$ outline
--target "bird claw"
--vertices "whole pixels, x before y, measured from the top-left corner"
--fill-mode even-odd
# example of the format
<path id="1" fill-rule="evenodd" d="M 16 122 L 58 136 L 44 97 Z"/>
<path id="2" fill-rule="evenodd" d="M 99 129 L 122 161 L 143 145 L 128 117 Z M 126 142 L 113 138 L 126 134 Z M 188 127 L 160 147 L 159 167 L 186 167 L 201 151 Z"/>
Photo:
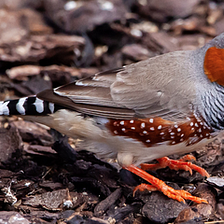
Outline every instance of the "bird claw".
<path id="1" fill-rule="evenodd" d="M 186 162 L 190 160 L 195 160 L 195 157 L 191 155 L 185 155 L 187 156 L 183 156 L 180 160 L 174 160 L 167 158 L 169 157 L 164 157 L 156 160 L 159 162 L 155 164 L 141 164 L 141 169 L 146 170 L 155 170 L 167 167 L 174 170 L 182 170 L 189 171 L 192 176 L 192 170 L 194 170 L 201 174 L 203 176 L 209 177 L 209 175 L 206 170 L 196 165 L 191 163 L 192 162 Z"/>
<path id="2" fill-rule="evenodd" d="M 194 196 L 193 196 L 188 192 L 184 190 L 176 190 L 171 187 L 170 187 L 163 182 L 159 188 L 159 189 L 152 185 L 146 184 L 141 184 L 135 187 L 134 192 L 133 190 L 133 195 L 134 197 L 137 190 L 142 191 L 146 190 L 151 191 L 155 191 L 159 190 L 160 191 L 165 195 L 172 199 L 177 200 L 177 201 L 185 203 L 185 200 L 190 200 L 197 203 L 208 203 L 207 200 Z"/>
<path id="3" fill-rule="evenodd" d="M 206 200 L 198 197 L 193 196 L 188 192 L 184 190 L 176 190 L 171 187 L 167 185 L 161 180 L 153 176 L 141 169 L 133 165 L 131 165 L 127 167 L 123 167 L 127 170 L 141 177 L 150 183 L 152 184 L 143 184 L 136 186 L 133 192 L 133 196 L 134 196 L 137 190 L 144 191 L 144 190 L 155 191 L 157 190 L 163 192 L 163 194 L 164 194 L 170 198 L 171 198 L 180 202 L 184 202 L 185 204 L 185 200 L 189 200 L 193 201 L 197 203 L 208 203 Z"/>

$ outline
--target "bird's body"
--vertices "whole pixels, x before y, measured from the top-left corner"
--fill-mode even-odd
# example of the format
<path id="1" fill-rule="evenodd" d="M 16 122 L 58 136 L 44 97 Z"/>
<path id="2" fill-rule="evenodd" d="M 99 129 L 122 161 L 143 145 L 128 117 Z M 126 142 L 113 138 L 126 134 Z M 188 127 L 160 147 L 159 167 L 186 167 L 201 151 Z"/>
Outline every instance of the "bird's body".
<path id="1" fill-rule="evenodd" d="M 100 157 L 107 158 L 116 158 L 122 167 L 128 167 L 146 162 L 176 153 L 187 153 L 196 150 L 205 145 L 221 132 L 224 125 L 224 90 L 223 86 L 224 82 L 224 34 L 221 34 L 203 47 L 194 51 L 186 51 L 172 52 L 114 70 L 100 73 L 86 79 L 60 87 L 54 90 L 44 91 L 32 98 L 23 98 L 17 101 L 8 101 L 0 103 L 0 115 L 7 115 L 14 114 L 22 116 L 26 119 L 42 123 L 70 137 L 81 139 L 80 143 L 81 147 L 93 152 Z"/>
<path id="2" fill-rule="evenodd" d="M 188 153 L 201 148 L 211 141 L 211 138 L 204 138 L 200 137 L 201 133 L 197 132 L 198 137 L 194 136 L 195 132 L 190 133 L 192 134 L 188 147 L 182 137 L 183 133 L 178 131 L 179 127 L 174 124 L 158 129 L 160 124 L 153 125 L 147 118 L 148 123 L 141 119 L 142 120 L 110 120 L 105 118 L 83 117 L 81 114 L 76 112 L 62 109 L 47 117 L 31 116 L 26 117 L 27 120 L 35 121 L 46 125 L 57 130 L 66 135 L 73 138 L 78 138 L 82 141 L 77 142 L 77 148 L 84 149 L 95 153 L 100 158 L 110 158 L 117 159 L 121 166 L 127 166 L 132 164 L 137 165 L 159 158 L 170 155 Z M 199 127 L 195 127 L 191 120 L 187 121 L 189 129 L 194 128 L 196 130 L 201 128 Z M 172 144 L 173 140 L 172 137 L 179 138 L 181 142 Z M 134 137 L 130 138 L 126 136 L 133 134 L 140 137 L 139 139 Z M 169 136 L 170 141 L 160 139 L 164 136 Z M 156 138 L 163 140 L 154 144 L 153 139 L 156 143 Z M 141 128 L 141 124 L 144 123 L 147 128 Z M 210 129 L 206 130 L 205 134 L 209 133 Z M 126 133 L 122 133 L 122 129 L 125 129 Z M 200 125 L 200 121 L 196 124 Z M 138 129 L 142 129 L 139 132 Z M 161 133 L 165 133 L 162 136 Z M 149 142 L 149 136 L 151 140 Z"/>

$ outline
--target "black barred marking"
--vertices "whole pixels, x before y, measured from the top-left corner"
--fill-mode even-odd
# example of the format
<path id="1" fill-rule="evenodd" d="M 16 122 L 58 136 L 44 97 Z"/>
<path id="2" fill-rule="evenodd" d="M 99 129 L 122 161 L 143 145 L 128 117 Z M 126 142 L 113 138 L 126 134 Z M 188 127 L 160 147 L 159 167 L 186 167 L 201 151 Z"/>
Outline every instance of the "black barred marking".
<path id="1" fill-rule="evenodd" d="M 16 107 L 16 103 L 17 104 L 19 100 L 14 101 L 13 99 L 13 101 L 9 101 L 8 106 L 10 116 L 11 115 L 21 115 L 20 112 L 19 113 Z"/>
<path id="2" fill-rule="evenodd" d="M 60 109 L 62 109 L 64 108 L 60 106 L 50 102 L 44 101 L 34 96 L 35 97 L 27 97 L 21 98 L 17 100 L 12 100 L 1 102 L 0 103 L 0 115 L 44 115 L 51 114 L 55 112 Z"/>
<path id="3" fill-rule="evenodd" d="M 36 97 L 28 97 L 23 106 L 24 106 L 26 113 L 26 115 L 32 115 L 41 114 L 45 112 L 44 111 L 43 109 L 42 113 L 39 112 L 39 110 L 37 110 L 37 107 L 35 103 L 36 101 Z M 42 104 L 48 104 L 48 102 L 43 102 L 42 100 Z M 49 112 L 50 111 L 45 111 L 46 113 L 44 114 L 48 114 Z"/>

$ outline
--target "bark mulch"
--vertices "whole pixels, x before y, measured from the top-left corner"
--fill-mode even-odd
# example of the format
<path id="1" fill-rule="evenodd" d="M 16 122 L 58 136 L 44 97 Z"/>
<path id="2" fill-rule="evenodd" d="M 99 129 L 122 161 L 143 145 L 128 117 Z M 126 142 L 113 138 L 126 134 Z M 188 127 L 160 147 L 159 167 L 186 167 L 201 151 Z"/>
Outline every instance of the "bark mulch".
<path id="1" fill-rule="evenodd" d="M 1 0 L 0 8 L 0 100 L 11 99 L 35 94 L 47 88 L 53 88 L 90 75 L 102 70 L 115 68 L 164 53 L 177 50 L 192 50 L 200 47 L 215 36 L 224 32 L 224 1 L 194 0 L 92 0 L 87 1 L 43 0 L 17 0 L 13 1 Z M 207 199 L 210 204 L 194 204 L 188 200 L 185 204 L 168 198 L 159 192 L 138 192 L 133 196 L 133 188 L 144 180 L 120 168 L 115 161 L 102 161 L 84 149 L 78 152 L 74 150 L 77 139 L 70 139 L 42 125 L 31 123 L 16 117 L 0 117 L 0 223 L 20 224 L 33 223 L 101 224 L 158 223 L 224 223 L 224 159 L 223 136 L 192 154 L 197 158 L 197 164 L 203 167 L 212 175 L 207 181 L 195 172 L 191 176 L 188 172 L 162 169 L 152 173 L 176 189 L 186 189 L 194 195 Z M 180 158 L 174 154 L 175 159 Z"/>

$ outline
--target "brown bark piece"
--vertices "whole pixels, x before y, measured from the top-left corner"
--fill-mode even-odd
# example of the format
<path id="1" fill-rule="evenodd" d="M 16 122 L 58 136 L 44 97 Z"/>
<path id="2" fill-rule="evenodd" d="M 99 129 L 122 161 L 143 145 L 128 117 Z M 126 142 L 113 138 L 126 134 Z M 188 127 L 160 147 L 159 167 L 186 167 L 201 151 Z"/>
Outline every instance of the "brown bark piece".
<path id="1" fill-rule="evenodd" d="M 44 128 L 40 125 L 36 123 L 31 122 L 27 121 L 20 120 L 16 121 L 15 121 L 11 124 L 18 128 L 19 131 L 21 136 L 24 141 L 34 141 L 34 140 L 41 143 L 46 146 L 52 145 L 53 141 L 53 140 L 52 136 L 48 133 L 48 129 Z"/>
<path id="2" fill-rule="evenodd" d="M 0 211 L 0 221 L 1 223 L 14 224 L 30 224 L 30 221 L 23 217 L 20 213 L 13 211 Z"/>
<path id="3" fill-rule="evenodd" d="M 0 131 L 0 163 L 5 162 L 11 158 L 13 153 L 16 152 L 17 149 L 21 149 L 22 144 L 22 140 L 17 129 L 17 128 L 9 126 L 7 129 L 1 128 Z"/>
<path id="4" fill-rule="evenodd" d="M 166 22 L 170 17 L 179 18 L 183 18 L 188 16 L 192 14 L 195 7 L 199 4 L 200 0 L 190 0 L 186 1 L 172 0 L 160 0 L 159 4 L 156 0 L 149 0 L 151 1 L 146 1 L 146 4 L 143 3 L 140 8 L 140 12 L 144 15 L 149 16 L 155 20 L 161 22 Z"/>
<path id="5" fill-rule="evenodd" d="M 96 0 L 85 2 L 86 3 L 79 1 L 72 7 L 67 4 L 63 1 L 57 0 L 48 0 L 44 2 L 46 12 L 53 22 L 62 29 L 69 33 L 76 32 L 80 32 L 80 33 L 93 30 L 97 26 L 99 26 L 106 23 L 110 23 L 114 21 L 118 21 L 123 20 L 126 18 L 125 16 L 128 11 L 123 2 L 119 0 L 103 1 L 94 1 Z"/>
<path id="6" fill-rule="evenodd" d="M 17 41 L 13 39 L 4 43 L 0 40 L 0 61 L 5 62 L 13 62 L 30 63 L 39 62 L 40 60 L 53 58 L 57 61 L 63 63 L 69 63 L 65 60 L 74 61 L 77 57 L 74 50 L 81 52 L 85 44 L 84 38 L 75 35 L 71 36 L 61 34 L 61 35 L 50 34 L 48 35 L 33 35 L 26 37 L 21 38 Z"/>
<path id="7" fill-rule="evenodd" d="M 25 202 L 24 201 L 24 205 L 29 205 L 34 207 L 41 206 L 48 210 L 54 211 L 58 211 L 62 210 L 63 202 L 65 200 L 67 200 L 68 192 L 68 190 L 64 189 L 60 189 L 62 190 L 56 190 L 51 192 L 47 192 L 39 195 L 36 195 L 31 198 L 27 198 Z"/>
<path id="8" fill-rule="evenodd" d="M 177 201 L 173 200 L 158 192 L 154 192 L 150 195 L 151 196 L 145 197 L 144 201 L 147 201 L 144 206 L 143 205 L 142 212 L 143 216 L 147 217 L 151 222 L 162 223 L 167 223 L 173 221 L 184 208 L 185 210 L 188 206 L 187 204 L 181 203 Z"/>
<path id="9" fill-rule="evenodd" d="M 98 204 L 95 208 L 94 211 L 94 215 L 99 216 L 100 216 L 104 213 L 105 213 L 108 208 L 118 200 L 121 196 L 121 192 L 122 192 L 120 188 L 116 190 L 112 193 L 105 199 Z"/>

